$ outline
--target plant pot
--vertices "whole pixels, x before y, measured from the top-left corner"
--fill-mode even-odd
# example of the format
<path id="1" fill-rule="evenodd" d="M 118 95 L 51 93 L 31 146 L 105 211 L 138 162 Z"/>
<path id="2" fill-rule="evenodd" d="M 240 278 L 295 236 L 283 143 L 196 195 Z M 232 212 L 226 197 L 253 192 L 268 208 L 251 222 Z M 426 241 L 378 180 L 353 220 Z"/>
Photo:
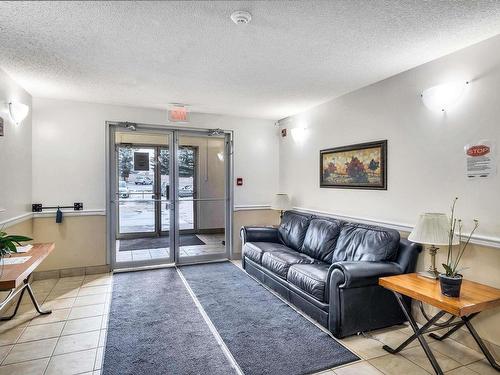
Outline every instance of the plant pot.
<path id="1" fill-rule="evenodd" d="M 458 275 L 455 277 L 449 277 L 441 273 L 439 276 L 441 291 L 442 294 L 449 297 L 460 297 L 460 291 L 462 283 L 462 275 Z"/>

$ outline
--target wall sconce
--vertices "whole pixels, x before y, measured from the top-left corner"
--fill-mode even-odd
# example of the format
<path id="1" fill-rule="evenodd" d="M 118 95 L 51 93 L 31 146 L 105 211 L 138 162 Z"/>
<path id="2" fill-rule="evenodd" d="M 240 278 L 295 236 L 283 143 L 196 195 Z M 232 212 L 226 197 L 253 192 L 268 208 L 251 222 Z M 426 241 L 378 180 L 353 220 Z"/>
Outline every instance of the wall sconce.
<path id="1" fill-rule="evenodd" d="M 224 153 L 221 151 L 217 153 L 217 157 L 219 160 L 219 161 L 223 162 L 224 160 Z"/>
<path id="2" fill-rule="evenodd" d="M 301 142 L 306 138 L 307 134 L 307 128 L 305 127 L 299 127 L 291 129 L 291 134 L 294 141 L 298 143 Z"/>
<path id="3" fill-rule="evenodd" d="M 8 104 L 8 108 L 10 116 L 12 120 L 15 124 L 19 124 L 26 118 L 29 113 L 30 108 L 29 107 L 29 106 L 22 103 L 16 102 L 9 102 Z"/>
<path id="4" fill-rule="evenodd" d="M 433 111 L 439 111 L 444 112 L 458 103 L 462 96 L 469 82 L 458 81 L 460 82 L 450 82 L 431 87 L 422 92 L 421 97 L 424 104 L 427 108 Z"/>

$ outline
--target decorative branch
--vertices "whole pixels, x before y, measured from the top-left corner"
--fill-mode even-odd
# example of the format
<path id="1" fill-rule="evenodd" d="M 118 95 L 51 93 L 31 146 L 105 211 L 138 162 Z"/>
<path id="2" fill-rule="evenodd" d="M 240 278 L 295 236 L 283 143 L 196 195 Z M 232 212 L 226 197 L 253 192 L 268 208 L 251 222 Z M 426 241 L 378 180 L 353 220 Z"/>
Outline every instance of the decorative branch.
<path id="1" fill-rule="evenodd" d="M 474 227 L 468 236 L 465 242 L 462 244 L 462 236 L 463 224 L 461 219 L 455 218 L 455 208 L 458 197 L 455 197 L 452 204 L 451 209 L 450 227 L 447 259 L 446 263 L 442 264 L 445 270 L 446 276 L 451 277 L 456 277 L 458 273 L 457 269 L 462 258 L 467 248 L 474 233 L 479 225 L 479 221 L 476 219 L 474 219 Z M 453 254 L 453 245 L 455 233 L 458 224 L 458 235 L 459 239 L 458 250 L 455 260 Z"/>

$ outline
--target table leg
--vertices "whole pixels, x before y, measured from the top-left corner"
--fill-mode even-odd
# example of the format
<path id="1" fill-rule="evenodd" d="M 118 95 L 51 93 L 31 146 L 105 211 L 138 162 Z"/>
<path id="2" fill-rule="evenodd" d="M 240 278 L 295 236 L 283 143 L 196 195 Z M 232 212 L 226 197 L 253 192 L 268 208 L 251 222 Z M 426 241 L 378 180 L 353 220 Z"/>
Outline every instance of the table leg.
<path id="1" fill-rule="evenodd" d="M 52 311 L 50 310 L 42 310 L 35 297 L 32 289 L 29 283 L 26 283 L 26 289 L 27 289 L 33 304 L 35 307 L 35 308 L 39 314 L 44 315 L 51 314 Z"/>
<path id="2" fill-rule="evenodd" d="M 451 336 L 452 334 L 465 325 L 465 323 L 462 318 L 462 322 L 454 327 L 442 335 L 440 336 L 434 333 L 429 334 L 429 336 L 436 340 L 441 341 Z M 471 319 L 479 313 L 475 313 L 469 316 L 470 317 L 469 321 Z"/>
<path id="3" fill-rule="evenodd" d="M 464 323 L 484 354 L 491 365 L 496 371 L 500 371 L 500 365 L 496 361 L 493 356 L 484 343 L 473 326 L 472 325 L 470 321 L 471 320 L 473 316 L 465 316 L 467 317 L 462 317 L 462 319 Z"/>
<path id="4" fill-rule="evenodd" d="M 500 366 L 486 346 L 475 329 L 472 325 L 470 321 L 480 313 L 475 313 L 468 316 L 461 317 L 462 321 L 459 325 L 454 326 L 453 328 L 441 336 L 432 333 L 428 336 L 440 341 L 446 339 L 459 329 L 465 325 L 473 337 L 492 367 L 499 371 L 500 371 Z"/>
<path id="5" fill-rule="evenodd" d="M 21 303 L 24 294 L 27 289 L 29 294 L 29 295 L 36 310 L 39 314 L 44 315 L 49 314 L 53 311 L 49 310 L 42 310 L 37 301 L 35 297 L 32 289 L 29 283 L 29 278 L 24 280 L 24 284 L 21 290 L 8 296 L 8 299 L 3 302 L 2 305 L 5 305 L 8 301 L 9 298 L 13 298 L 18 292 L 20 295 L 13 313 L 11 315 L 4 317 L 0 317 L 0 321 L 4 321 L 11 320 L 16 315 Z"/>
<path id="6" fill-rule="evenodd" d="M 392 352 L 396 352 L 400 350 L 407 345 L 416 338 L 417 338 L 431 364 L 435 371 L 439 375 L 443 375 L 443 372 L 430 348 L 424 337 L 423 333 L 425 333 L 431 322 L 433 323 L 443 316 L 446 312 L 441 311 L 435 315 L 432 319 L 421 328 L 419 329 L 418 325 L 414 319 L 411 313 L 411 308 L 406 305 L 402 296 L 402 295 L 396 292 L 393 292 L 402 310 L 409 322 L 414 332 L 412 336 L 396 349 L 393 349 L 385 345 L 383 348 L 387 351 Z M 426 329 L 422 328 L 426 327 Z M 401 345 L 406 344 L 403 346 Z"/>
<path id="7" fill-rule="evenodd" d="M 392 354 L 395 354 L 399 352 L 403 349 L 409 344 L 416 339 L 418 335 L 421 335 L 425 333 L 429 327 L 430 327 L 446 313 L 442 312 L 441 312 L 437 314 L 431 319 L 426 323 L 416 332 L 400 345 L 395 349 L 393 349 L 385 344 L 382 348 Z"/>

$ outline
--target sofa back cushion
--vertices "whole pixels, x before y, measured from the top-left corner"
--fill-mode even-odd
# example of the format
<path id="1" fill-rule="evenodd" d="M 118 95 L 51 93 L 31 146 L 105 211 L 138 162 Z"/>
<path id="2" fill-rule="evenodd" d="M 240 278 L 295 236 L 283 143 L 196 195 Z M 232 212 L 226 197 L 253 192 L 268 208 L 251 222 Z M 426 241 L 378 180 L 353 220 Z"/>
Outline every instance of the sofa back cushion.
<path id="1" fill-rule="evenodd" d="M 347 223 L 342 226 L 332 258 L 332 262 L 343 261 L 391 261 L 396 258 L 400 239 L 400 234 L 396 230 L 356 223 Z"/>
<path id="2" fill-rule="evenodd" d="M 301 251 L 313 258 L 320 260 L 324 262 L 331 263 L 332 259 L 332 255 L 335 249 L 340 232 L 342 224 L 341 220 L 320 218 L 313 218 L 310 223 L 305 236 Z"/>
<path id="3" fill-rule="evenodd" d="M 282 219 L 279 229 L 280 238 L 283 243 L 287 246 L 297 251 L 301 248 L 308 228 L 311 217 L 311 215 L 302 214 L 294 211 L 286 211 Z"/>

